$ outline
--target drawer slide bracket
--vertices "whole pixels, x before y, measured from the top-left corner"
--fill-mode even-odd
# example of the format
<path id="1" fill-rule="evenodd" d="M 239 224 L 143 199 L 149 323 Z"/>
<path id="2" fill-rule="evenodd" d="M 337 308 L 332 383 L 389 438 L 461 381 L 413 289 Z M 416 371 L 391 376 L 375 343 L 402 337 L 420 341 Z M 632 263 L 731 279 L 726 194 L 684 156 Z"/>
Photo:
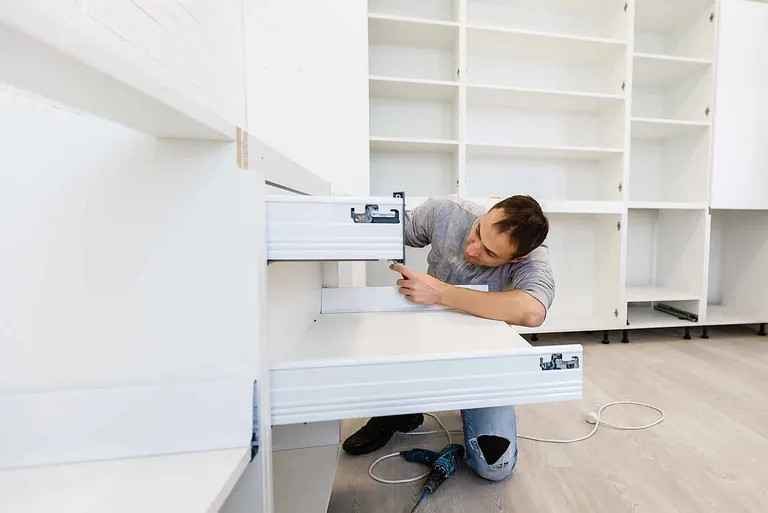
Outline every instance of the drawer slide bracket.
<path id="1" fill-rule="evenodd" d="M 553 353 L 549 362 L 545 362 L 544 358 L 540 358 L 540 366 L 543 371 L 562 370 L 578 369 L 580 366 L 579 356 L 573 356 L 569 361 L 564 361 L 562 353 Z"/>

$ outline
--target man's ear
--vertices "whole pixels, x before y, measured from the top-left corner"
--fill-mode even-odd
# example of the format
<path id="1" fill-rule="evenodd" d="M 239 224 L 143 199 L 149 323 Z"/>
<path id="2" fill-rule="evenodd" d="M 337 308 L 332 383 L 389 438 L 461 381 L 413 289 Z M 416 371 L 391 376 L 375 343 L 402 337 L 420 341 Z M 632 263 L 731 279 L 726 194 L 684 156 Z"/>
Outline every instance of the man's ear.
<path id="1" fill-rule="evenodd" d="M 530 255 L 525 255 L 523 256 L 517 257 L 511 260 L 510 263 L 518 263 L 524 261 Z"/>

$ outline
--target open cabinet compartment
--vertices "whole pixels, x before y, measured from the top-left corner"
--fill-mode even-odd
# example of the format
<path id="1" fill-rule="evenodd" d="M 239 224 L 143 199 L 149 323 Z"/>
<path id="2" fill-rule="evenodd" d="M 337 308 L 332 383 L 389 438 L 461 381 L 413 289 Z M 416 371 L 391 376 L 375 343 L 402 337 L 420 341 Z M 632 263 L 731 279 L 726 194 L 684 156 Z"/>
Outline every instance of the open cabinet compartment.
<path id="1" fill-rule="evenodd" d="M 571 104 L 567 106 L 557 103 L 557 98 L 537 98 L 532 98 L 527 95 L 520 97 L 515 95 L 504 98 L 491 98 L 483 91 L 469 91 L 466 118 L 466 135 L 469 146 L 516 146 L 552 148 L 586 148 L 609 152 L 620 150 L 624 147 L 625 110 L 623 101 L 602 101 Z"/>
<path id="2" fill-rule="evenodd" d="M 466 159 L 466 194 L 470 197 L 505 197 L 516 194 L 529 194 L 542 201 L 622 201 L 620 186 L 623 178 L 623 136 L 625 101 L 621 96 L 607 96 L 556 94 L 537 91 L 481 87 L 468 88 L 467 111 L 467 136 L 471 143 L 467 144 Z"/>
<path id="3" fill-rule="evenodd" d="M 411 210 L 429 196 L 445 196 L 457 194 L 457 153 L 402 152 L 370 151 L 370 187 L 373 194 L 382 195 L 390 194 L 394 191 L 406 191 L 406 210 Z M 389 263 L 385 261 L 366 262 L 368 286 L 393 286 L 400 275 L 392 272 L 389 268 Z M 411 269 L 422 272 L 427 272 L 426 256 L 429 248 L 414 248 L 406 247 L 405 254 L 406 265 Z"/>
<path id="4" fill-rule="evenodd" d="M 368 12 L 371 14 L 403 17 L 434 21 L 449 22 L 457 22 L 459 18 L 458 14 L 459 10 L 459 0 L 422 0 L 418 1 L 408 0 L 368 0 Z"/>
<path id="5" fill-rule="evenodd" d="M 531 195 L 541 203 L 553 201 L 605 201 L 620 202 L 622 198 L 621 187 L 623 172 L 623 154 L 605 153 L 601 155 L 587 155 L 583 158 L 570 158 L 566 155 L 536 153 L 520 149 L 516 152 L 512 149 L 505 153 L 490 151 L 484 148 L 468 149 L 466 168 L 466 188 L 468 197 L 496 197 L 503 198 L 518 194 Z"/>
<path id="6" fill-rule="evenodd" d="M 632 128 L 629 180 L 629 198 L 631 202 L 657 202 L 688 203 L 703 206 L 708 200 L 710 173 L 711 136 L 709 128 L 700 126 L 670 126 L 649 122 L 633 121 Z"/>
<path id="7" fill-rule="evenodd" d="M 712 118 L 712 110 L 714 95 L 714 65 L 707 63 L 690 63 L 656 58 L 652 56 L 636 56 L 634 60 L 632 111 L 633 117 L 687 121 L 710 122 Z"/>
<path id="8" fill-rule="evenodd" d="M 457 145 L 458 133 L 458 87 L 440 84 L 409 83 L 400 81 L 381 79 L 370 79 L 369 84 L 370 109 L 369 113 L 370 137 L 375 145 L 379 140 L 383 146 L 388 141 L 399 142 L 403 145 L 420 142 L 434 147 L 434 151 L 450 151 L 452 143 Z"/>
<path id="9" fill-rule="evenodd" d="M 768 252 L 768 211 L 713 210 L 711 216 L 711 231 L 706 323 L 715 325 L 720 324 L 739 324 L 768 322 Z"/>
<path id="10" fill-rule="evenodd" d="M 369 14 L 368 26 L 369 46 L 369 74 L 376 76 L 447 81 L 457 81 L 458 59 L 458 24 L 447 23 L 433 23 L 410 19 L 392 17 L 381 15 Z"/>
<path id="11" fill-rule="evenodd" d="M 636 2 L 635 10 L 635 51 L 639 52 L 689 58 L 713 59 L 716 39 L 716 0 L 643 0 Z"/>
<path id="12" fill-rule="evenodd" d="M 469 26 L 467 30 L 467 81 L 471 84 L 604 94 L 622 94 L 622 85 L 626 79 L 626 42 L 559 37 L 554 37 L 539 33 L 509 31 L 485 27 Z"/>
<path id="13" fill-rule="evenodd" d="M 555 300 L 543 325 L 538 328 L 515 327 L 519 333 L 574 331 L 598 329 L 615 329 L 621 327 L 623 306 L 622 302 L 621 263 L 621 214 L 549 214 L 550 231 L 545 244 L 549 247 L 551 264 L 556 281 L 556 291 Z"/>
<path id="14" fill-rule="evenodd" d="M 626 298 L 628 303 L 642 303 L 686 301 L 703 303 L 707 262 L 706 258 L 709 233 L 709 217 L 706 210 L 677 210 L 629 209 L 627 244 Z M 695 315 L 703 316 L 703 309 L 698 305 Z"/>
<path id="15" fill-rule="evenodd" d="M 467 21 L 472 25 L 491 26 L 513 30 L 522 30 L 585 37 L 623 40 L 627 38 L 628 16 L 622 3 L 612 0 L 539 0 L 535 1 L 525 0 L 467 0 Z"/>

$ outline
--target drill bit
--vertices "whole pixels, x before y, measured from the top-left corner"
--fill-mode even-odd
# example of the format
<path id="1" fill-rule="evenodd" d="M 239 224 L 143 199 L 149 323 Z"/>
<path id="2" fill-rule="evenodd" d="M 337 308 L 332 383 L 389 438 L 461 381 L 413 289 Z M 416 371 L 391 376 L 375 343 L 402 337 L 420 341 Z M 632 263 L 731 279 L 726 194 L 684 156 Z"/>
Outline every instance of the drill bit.
<path id="1" fill-rule="evenodd" d="M 428 494 L 428 490 L 424 490 L 424 491 L 418 501 L 414 506 L 412 510 L 411 509 L 411 513 L 415 513 L 419 506 L 421 504 Z"/>

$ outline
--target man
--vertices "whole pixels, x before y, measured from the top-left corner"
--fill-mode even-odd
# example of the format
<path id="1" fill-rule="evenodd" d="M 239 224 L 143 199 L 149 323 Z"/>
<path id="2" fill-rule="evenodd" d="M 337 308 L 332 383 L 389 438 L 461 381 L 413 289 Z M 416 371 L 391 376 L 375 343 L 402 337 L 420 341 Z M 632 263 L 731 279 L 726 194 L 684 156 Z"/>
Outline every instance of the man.
<path id="1" fill-rule="evenodd" d="M 555 286 L 546 246 L 542 245 L 548 233 L 549 224 L 538 203 L 530 196 L 513 196 L 498 203 L 488 212 L 473 203 L 451 198 L 431 198 L 406 215 L 405 242 L 410 247 L 424 247 L 431 244 L 428 274 L 416 272 L 398 264 L 392 264 L 391 269 L 402 274 L 404 278 L 397 281 L 400 293 L 413 303 L 441 305 L 485 318 L 503 321 L 515 325 L 535 327 L 541 325 L 554 298 Z M 499 481 L 511 475 L 517 459 L 516 422 L 513 406 L 462 410 L 468 465 L 486 480 Z M 422 424 L 423 414 L 373 418 L 344 442 L 343 449 L 350 454 L 367 454 L 383 447 L 397 431 L 410 432 Z M 482 292 L 455 287 L 455 285 L 483 284 L 488 286 L 490 292 Z"/>

